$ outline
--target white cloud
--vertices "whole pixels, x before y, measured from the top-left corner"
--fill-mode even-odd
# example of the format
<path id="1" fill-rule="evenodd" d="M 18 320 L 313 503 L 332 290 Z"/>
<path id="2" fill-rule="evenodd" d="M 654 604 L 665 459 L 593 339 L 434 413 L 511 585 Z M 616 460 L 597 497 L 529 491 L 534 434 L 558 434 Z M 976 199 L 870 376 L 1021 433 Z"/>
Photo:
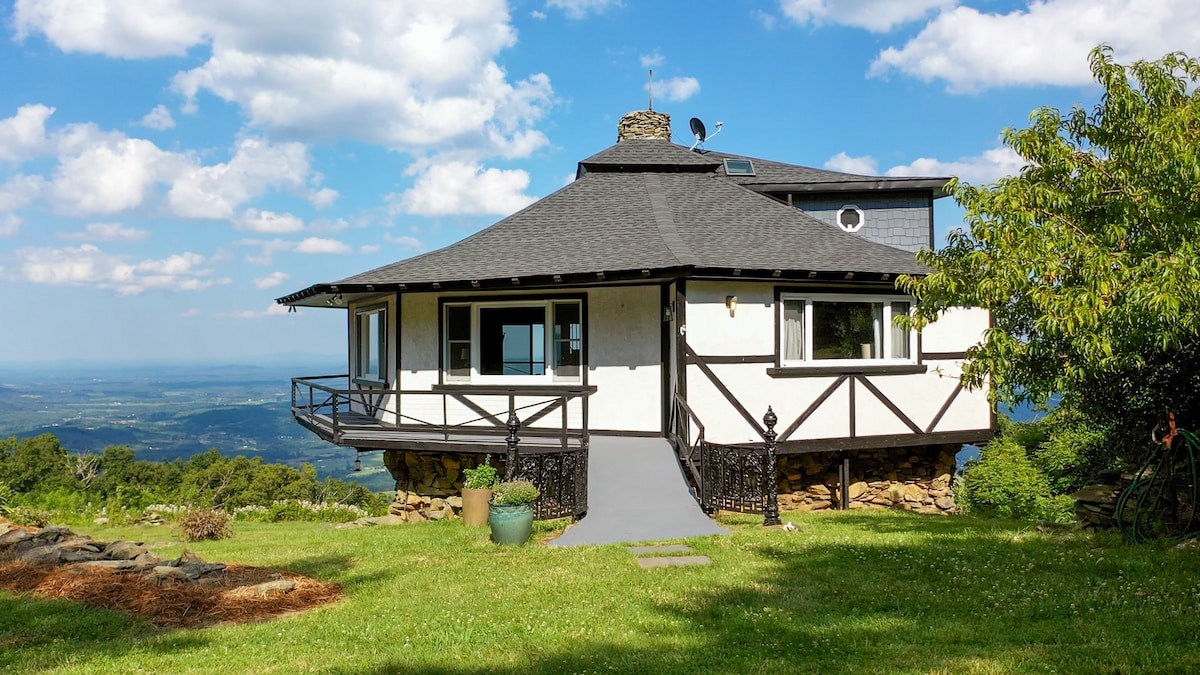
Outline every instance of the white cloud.
<path id="1" fill-rule="evenodd" d="M 108 135 L 89 144 L 80 135 L 93 135 L 85 129 L 85 134 L 73 135 L 67 132 L 62 144 L 69 146 L 79 144 L 84 146 L 78 154 L 62 156 L 49 190 L 58 210 L 69 214 L 110 213 L 132 209 L 140 206 L 157 183 L 169 181 L 186 167 L 186 161 L 181 155 L 161 150 L 153 143 L 144 139 L 128 138 L 118 134 Z"/>
<path id="2" fill-rule="evenodd" d="M 373 244 L 369 245 L 363 245 L 359 247 L 358 252 L 361 254 L 365 255 L 377 253 L 381 248 L 381 246 L 377 244 Z"/>
<path id="3" fill-rule="evenodd" d="M 312 174 L 306 145 L 294 142 L 274 144 L 259 138 L 244 138 L 238 142 L 235 154 L 228 162 L 206 166 L 192 165 L 175 178 L 167 195 L 168 204 L 176 215 L 193 218 L 232 218 L 238 206 L 273 189 L 280 188 L 303 189 Z"/>
<path id="4" fill-rule="evenodd" d="M 56 109 L 40 104 L 20 106 L 15 116 L 0 120 L 0 162 L 20 163 L 47 150 L 47 142 L 45 122 Z"/>
<path id="5" fill-rule="evenodd" d="M 170 55 L 181 56 L 205 39 L 207 30 L 204 18 L 188 14 L 179 6 L 186 3 L 168 0 L 133 3 L 114 1 L 79 2 L 72 0 L 17 0 L 13 21 L 18 41 L 35 32 L 40 32 L 64 51 L 79 51 L 128 58 Z"/>
<path id="6" fill-rule="evenodd" d="M 1140 58 L 1153 59 L 1174 48 L 1194 53 L 1200 48 L 1200 4 L 1190 0 L 1161 0 L 1154 2 L 1136 2 L 1129 0 L 1041 0 L 1005 14 L 987 13 L 966 6 L 943 12 L 902 47 L 883 50 L 872 65 L 869 74 L 877 76 L 896 71 L 925 80 L 943 79 L 951 92 L 968 92 L 996 86 L 1048 84 L 1070 86 L 1091 83 L 1086 54 L 1100 42 L 1111 44 L 1122 63 Z"/>
<path id="7" fill-rule="evenodd" d="M 14 235 L 19 231 L 22 221 L 19 217 L 14 214 L 0 214 L 0 237 L 5 237 Z"/>
<path id="8" fill-rule="evenodd" d="M 200 315 L 199 309 L 193 307 L 186 310 L 180 313 L 180 317 L 187 318 L 192 318 L 196 317 Z"/>
<path id="9" fill-rule="evenodd" d="M 307 198 L 315 207 L 320 208 L 326 207 L 331 205 L 335 202 L 339 195 L 338 191 L 328 188 L 323 188 L 309 191 Z"/>
<path id="10" fill-rule="evenodd" d="M 599 14 L 612 7 L 621 5 L 621 0 L 548 0 L 546 6 L 562 10 L 570 19 L 583 19 L 590 13 Z"/>
<path id="11" fill-rule="evenodd" d="M 901 177 L 906 176 L 956 176 L 969 183 L 978 184 L 993 182 L 1004 176 L 1014 176 L 1019 174 L 1025 163 L 1011 148 L 1000 147 L 985 151 L 979 155 L 963 158 L 953 161 L 943 161 L 931 158 L 919 158 L 910 164 L 893 167 L 886 172 L 887 176 Z"/>
<path id="12" fill-rule="evenodd" d="M 39 176 L 30 176 L 22 174 L 16 174 L 0 186 L 0 213 L 11 212 L 23 207 L 33 202 L 41 192 L 45 184 L 44 179 Z"/>
<path id="13" fill-rule="evenodd" d="M 265 276 L 254 280 L 254 285 L 256 289 L 265 289 L 279 286 L 286 281 L 290 279 L 290 275 L 281 271 L 277 271 Z"/>
<path id="14" fill-rule="evenodd" d="M 310 254 L 342 254 L 351 252 L 351 248 L 346 244 L 340 241 L 332 239 L 316 237 L 309 237 L 297 243 L 291 250 L 297 253 Z"/>
<path id="15" fill-rule="evenodd" d="M 149 237 L 151 233 L 147 230 L 127 226 L 121 223 L 89 223 L 83 231 L 61 234 L 57 237 L 61 239 L 85 241 L 106 241 L 137 242 L 142 241 Z"/>
<path id="16" fill-rule="evenodd" d="M 873 176 L 877 175 L 878 167 L 875 158 L 868 156 L 852 157 L 843 152 L 839 152 L 824 163 L 824 167 L 831 170 L 853 174 Z"/>
<path id="17" fill-rule="evenodd" d="M 230 318 L 243 319 L 254 319 L 287 314 L 289 307 L 273 303 L 265 309 L 261 311 L 253 311 L 249 310 L 226 313 L 222 315 Z"/>
<path id="18" fill-rule="evenodd" d="M 923 18 L 934 10 L 949 8 L 957 4 L 957 0 L 780 0 L 780 8 L 785 15 L 800 24 L 814 24 L 831 23 L 847 25 L 866 29 L 875 32 L 886 32 L 898 25 Z"/>
<path id="19" fill-rule="evenodd" d="M 170 112 L 165 105 L 158 105 L 143 117 L 140 122 L 141 125 L 157 130 L 163 130 L 170 129 L 175 127 L 175 122 Z"/>
<path id="20" fill-rule="evenodd" d="M 664 63 L 666 59 L 657 49 L 653 53 L 640 56 L 640 63 L 643 68 L 651 68 L 656 67 Z"/>
<path id="21" fill-rule="evenodd" d="M 676 77 L 657 81 L 653 85 L 655 93 L 664 101 L 675 102 L 685 101 L 700 91 L 700 83 L 695 77 Z M 648 91 L 651 85 L 647 83 L 645 87 Z"/>
<path id="22" fill-rule="evenodd" d="M 751 16 L 758 20 L 765 29 L 769 31 L 774 29 L 777 24 L 777 17 L 760 9 L 756 9 L 751 12 Z"/>
<path id="23" fill-rule="evenodd" d="M 424 249 L 424 244 L 417 238 L 409 236 L 395 236 L 388 234 L 384 234 L 384 240 L 389 243 L 398 245 L 402 247 L 419 251 Z"/>
<path id="24" fill-rule="evenodd" d="M 283 214 L 250 208 L 237 219 L 236 223 L 239 228 L 252 231 L 266 233 L 288 233 L 301 231 L 305 229 L 304 221 L 296 216 L 287 213 Z"/>
<path id="25" fill-rule="evenodd" d="M 530 182 L 529 174 L 523 170 L 484 169 L 480 164 L 459 161 L 431 162 L 415 181 L 413 187 L 401 194 L 388 197 L 397 209 L 405 213 L 428 216 L 465 215 L 508 215 L 532 203 L 536 198 L 524 193 Z"/>
<path id="26" fill-rule="evenodd" d="M 205 262 L 203 256 L 188 252 L 172 255 L 162 259 L 149 259 L 134 263 L 126 262 L 123 257 L 106 253 L 92 244 L 83 244 L 76 248 L 67 247 L 62 249 L 29 247 L 18 250 L 15 255 L 20 271 L 20 279 L 34 283 L 53 285 L 88 285 L 114 290 L 121 295 L 136 295 L 150 289 L 181 290 L 198 290 L 229 282 L 228 278 L 212 278 L 212 270 L 201 267 Z"/>

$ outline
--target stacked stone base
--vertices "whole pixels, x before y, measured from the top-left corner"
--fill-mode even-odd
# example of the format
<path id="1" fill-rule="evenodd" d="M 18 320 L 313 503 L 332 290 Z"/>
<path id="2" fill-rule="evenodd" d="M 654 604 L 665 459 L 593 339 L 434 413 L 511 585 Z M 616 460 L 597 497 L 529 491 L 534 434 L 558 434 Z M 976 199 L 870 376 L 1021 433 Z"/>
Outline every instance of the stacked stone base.
<path id="1" fill-rule="evenodd" d="M 956 465 L 955 456 L 961 445 L 932 445 L 903 448 L 877 449 L 848 452 L 850 464 L 849 508 L 854 509 L 872 509 L 893 508 L 927 514 L 947 514 L 959 512 L 951 485 Z M 812 511 L 834 508 L 840 503 L 838 468 L 841 458 L 839 452 L 782 455 L 779 459 L 780 485 L 780 509 Z"/>
<path id="2" fill-rule="evenodd" d="M 409 523 L 414 523 L 457 518 L 461 517 L 462 505 L 462 496 L 435 497 L 399 490 L 395 499 L 389 507 L 389 515 L 402 518 Z"/>
<path id="3" fill-rule="evenodd" d="M 483 463 L 487 455 L 475 453 L 431 452 L 388 450 L 383 455 L 384 464 L 395 479 L 397 492 L 415 493 L 424 497 L 447 497 L 460 494 L 464 479 L 462 469 L 473 468 Z M 502 456 L 493 456 L 491 462 L 503 474 Z"/>

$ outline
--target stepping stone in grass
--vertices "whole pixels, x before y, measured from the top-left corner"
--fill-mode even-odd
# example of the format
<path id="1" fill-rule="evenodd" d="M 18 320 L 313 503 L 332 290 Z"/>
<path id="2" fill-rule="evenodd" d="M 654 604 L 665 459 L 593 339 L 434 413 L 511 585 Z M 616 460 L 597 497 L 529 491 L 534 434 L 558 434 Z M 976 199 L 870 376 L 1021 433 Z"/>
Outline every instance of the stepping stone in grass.
<path id="1" fill-rule="evenodd" d="M 687 552 L 692 550 L 690 546 L 684 545 L 661 545 L 659 546 L 638 546 L 628 547 L 626 550 L 635 555 Z"/>
<path id="2" fill-rule="evenodd" d="M 639 565 L 644 568 L 652 568 L 672 566 L 707 565 L 711 563 L 711 559 L 706 556 L 669 556 L 667 557 L 646 557 L 638 558 Z"/>

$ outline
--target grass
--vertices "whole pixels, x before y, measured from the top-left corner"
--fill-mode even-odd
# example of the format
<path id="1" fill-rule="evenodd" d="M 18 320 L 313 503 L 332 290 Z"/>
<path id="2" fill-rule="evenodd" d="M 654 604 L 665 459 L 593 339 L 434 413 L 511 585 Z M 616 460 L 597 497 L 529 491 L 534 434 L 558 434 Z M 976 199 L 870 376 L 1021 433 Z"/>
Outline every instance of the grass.
<path id="1" fill-rule="evenodd" d="M 1126 545 L 1111 536 L 1038 532 L 1026 524 L 881 512 L 816 514 L 783 514 L 799 531 L 765 530 L 752 518 L 726 519 L 735 535 L 686 541 L 714 564 L 704 567 L 641 569 L 623 546 L 499 548 L 488 542 L 486 529 L 445 522 L 403 527 L 338 530 L 309 523 L 235 523 L 236 538 L 188 545 L 207 560 L 286 568 L 345 585 L 346 600 L 308 612 L 261 624 L 166 632 L 120 614 L 0 591 L 0 672 L 396 673 L 579 672 L 829 673 L 1200 672 L 1200 551 Z M 165 528 L 79 528 L 99 538 L 131 537 L 155 543 L 177 536 Z M 182 544 L 156 546 L 159 555 L 174 556 Z"/>

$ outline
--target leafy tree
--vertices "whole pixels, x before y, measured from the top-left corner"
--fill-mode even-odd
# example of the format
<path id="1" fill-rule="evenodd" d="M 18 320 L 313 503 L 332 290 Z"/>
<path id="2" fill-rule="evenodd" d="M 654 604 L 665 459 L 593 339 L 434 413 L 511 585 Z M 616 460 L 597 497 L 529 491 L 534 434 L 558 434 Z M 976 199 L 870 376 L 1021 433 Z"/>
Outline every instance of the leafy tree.
<path id="1" fill-rule="evenodd" d="M 7 483 L 16 493 L 24 493 L 47 490 L 78 487 L 73 470 L 73 465 L 66 450 L 53 434 L 44 434 L 33 438 L 0 440 L 0 482 Z"/>
<path id="2" fill-rule="evenodd" d="M 1200 420 L 1200 99 L 1200 62 L 1179 52 L 1126 66 L 1115 63 L 1110 48 L 1101 45 L 1090 53 L 1091 71 L 1105 93 L 1091 111 L 1078 106 L 1066 113 L 1049 107 L 1034 111 L 1029 128 L 1004 130 L 1004 142 L 1027 162 L 1020 175 L 979 187 L 953 180 L 947 188 L 965 209 L 967 230 L 951 232 L 946 248 L 919 256 L 935 272 L 925 277 L 903 277 L 898 284 L 921 300 L 911 323 L 922 327 L 951 306 L 976 306 L 990 310 L 995 322 L 980 344 L 968 350 L 964 374 L 966 384 L 977 387 L 991 381 L 994 398 L 1011 403 L 1041 401 L 1060 393 L 1066 406 L 1077 406 L 1092 419 L 1113 422 L 1124 443 L 1145 446 L 1138 442 L 1165 408 L 1177 411 L 1183 424 L 1195 427 Z"/>

